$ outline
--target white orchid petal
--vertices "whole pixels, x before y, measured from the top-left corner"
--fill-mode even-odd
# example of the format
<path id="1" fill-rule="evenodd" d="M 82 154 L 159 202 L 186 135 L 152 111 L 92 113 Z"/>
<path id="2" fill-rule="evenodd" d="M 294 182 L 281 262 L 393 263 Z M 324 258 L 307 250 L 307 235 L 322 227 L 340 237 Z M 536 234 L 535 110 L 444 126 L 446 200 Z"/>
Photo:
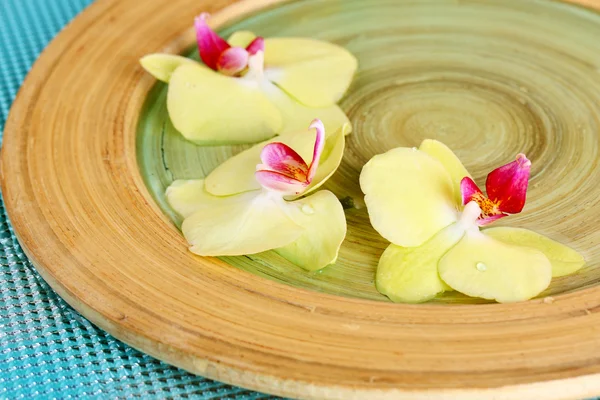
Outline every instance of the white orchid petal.
<path id="1" fill-rule="evenodd" d="M 403 247 L 392 244 L 386 249 L 379 261 L 376 278 L 377 289 L 395 302 L 408 303 L 418 303 L 430 300 L 439 294 L 447 290 L 451 290 L 440 278 L 438 272 L 438 263 L 447 251 L 455 245 L 466 233 L 463 225 L 456 223 L 443 229 L 422 245 L 417 247 Z"/>
<path id="2" fill-rule="evenodd" d="M 523 301 L 534 297 L 548 287 L 552 276 L 552 266 L 547 257 L 541 252 L 532 248 L 510 245 L 486 235 L 478 231 L 469 231 L 456 246 L 449 250 L 439 263 L 439 274 L 443 281 L 454 289 L 466 295 L 497 301 L 502 303 Z"/>
<path id="3" fill-rule="evenodd" d="M 265 73 L 268 79 L 276 84 L 300 102 L 311 107 L 324 107 L 332 105 L 339 101 L 349 87 L 357 67 L 357 60 L 352 54 L 342 47 L 326 42 L 312 39 L 300 38 L 266 38 L 265 43 Z"/>
<path id="4" fill-rule="evenodd" d="M 196 61 L 177 55 L 156 53 L 158 54 L 153 54 L 147 55 L 140 59 L 140 63 L 145 70 L 159 80 L 168 83 L 174 71 L 179 67 L 186 64 L 199 65 Z"/>
<path id="5" fill-rule="evenodd" d="M 282 208 L 285 204 L 283 199 L 264 191 L 255 191 L 236 195 L 234 201 L 215 202 L 211 207 L 204 207 L 199 209 L 185 219 L 182 225 L 182 231 L 185 237 L 190 244 L 190 250 L 198 255 L 207 256 L 248 255 L 282 247 L 294 241 L 304 232 L 304 228 L 293 221 Z"/>
<path id="6" fill-rule="evenodd" d="M 342 205 L 334 194 L 329 191 L 322 190 L 304 198 L 291 202 L 287 202 L 284 209 L 292 220 L 305 229 L 304 233 L 293 242 L 283 247 L 274 250 L 291 262 L 309 271 L 319 270 L 336 261 L 340 247 L 346 235 L 346 220 Z"/>
<path id="7" fill-rule="evenodd" d="M 282 122 L 281 113 L 264 94 L 257 83 L 252 83 L 245 79 L 228 77 L 196 64 L 191 66 L 186 64 L 177 68 L 171 77 L 167 99 L 167 105 L 170 117 L 175 127 L 187 139 L 196 143 L 208 145 L 258 142 L 273 136 L 281 130 Z"/>
<path id="8" fill-rule="evenodd" d="M 360 176 L 360 183 L 373 227 L 385 238 L 396 245 L 410 247 L 421 245 L 439 231 L 457 220 L 458 214 L 453 192 L 453 186 L 450 176 L 440 162 L 420 150 L 408 148 L 397 148 L 374 157 L 364 166 Z"/>
<path id="9" fill-rule="evenodd" d="M 485 229 L 483 233 L 493 238 L 508 244 L 532 248 L 541 251 L 550 261 L 552 265 L 552 277 L 558 277 L 568 275 L 575 272 L 580 269 L 585 265 L 585 258 L 573 249 L 538 233 L 522 228 L 499 227 Z"/>

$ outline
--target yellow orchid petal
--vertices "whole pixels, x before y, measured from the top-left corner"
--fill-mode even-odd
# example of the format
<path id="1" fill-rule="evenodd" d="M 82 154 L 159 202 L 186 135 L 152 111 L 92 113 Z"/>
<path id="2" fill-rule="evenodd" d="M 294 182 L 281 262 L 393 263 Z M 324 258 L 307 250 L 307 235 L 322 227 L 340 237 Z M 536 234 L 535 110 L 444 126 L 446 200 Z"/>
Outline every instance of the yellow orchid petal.
<path id="1" fill-rule="evenodd" d="M 274 142 L 281 142 L 292 148 L 309 164 L 312 158 L 316 134 L 313 130 L 304 130 L 278 136 L 272 139 L 254 146 L 240 153 L 221 164 L 206 177 L 205 184 L 206 191 L 216 196 L 226 196 L 262 188 L 255 177 L 256 166 L 261 162 L 260 155 L 265 145 Z M 304 195 L 322 185 L 335 171 L 341 162 L 345 145 L 344 132 L 346 127 L 341 127 L 336 133 L 328 135 L 320 160 L 320 165 L 310 186 L 303 194 Z"/>
<path id="2" fill-rule="evenodd" d="M 275 249 L 276 252 L 291 262 L 306 270 L 313 271 L 323 268 L 337 260 L 339 249 L 346 235 L 346 220 L 342 205 L 334 194 L 329 191 L 322 190 L 304 198 L 291 202 L 287 202 L 284 209 L 294 222 L 306 230 L 293 242 L 283 247 Z"/>
<path id="3" fill-rule="evenodd" d="M 210 207 L 202 207 L 186 218 L 182 225 L 183 235 L 190 244 L 190 249 L 193 253 L 204 256 L 248 255 L 282 247 L 294 241 L 304 232 L 304 228 L 295 223 L 283 210 L 284 200 L 267 192 L 254 191 L 240 194 L 221 202 L 213 199 Z"/>
<path id="4" fill-rule="evenodd" d="M 263 229 L 265 224 L 273 223 L 273 215 L 289 217 L 289 221 L 285 220 L 285 224 L 279 224 L 277 231 L 265 231 L 263 239 L 267 244 L 251 248 L 252 253 L 268 250 L 273 242 L 269 236 L 287 235 L 278 229 L 292 229 L 291 234 L 282 240 L 290 243 L 274 250 L 291 262 L 307 270 L 317 270 L 335 262 L 340 247 L 346 235 L 346 222 L 343 208 L 337 198 L 330 191 L 320 191 L 298 201 L 288 202 L 280 200 L 270 206 L 277 208 L 262 214 L 262 218 L 269 219 L 264 221 L 248 219 L 244 225 L 258 223 Z M 200 210 L 203 215 L 215 213 L 221 215 L 220 209 L 232 211 L 231 218 L 245 218 L 234 212 L 243 212 L 250 201 L 255 201 L 255 197 L 261 194 L 257 191 L 225 197 L 211 195 L 204 190 L 204 180 L 177 180 L 168 187 L 166 193 L 169 204 L 175 211 L 186 219 L 184 230 L 186 238 L 194 245 L 194 237 L 201 237 L 205 234 L 210 237 L 209 243 L 203 242 L 197 246 L 195 252 L 202 255 L 231 255 L 232 249 L 226 250 L 222 242 L 217 249 L 208 246 L 215 246 L 214 242 L 222 235 L 222 229 L 212 230 L 209 225 L 198 229 L 200 215 L 193 215 Z M 257 244 L 249 244 L 247 234 L 241 233 L 241 240 L 232 232 L 228 232 L 235 242 L 230 246 L 240 249 L 244 246 L 248 248 Z M 224 222 L 236 228 L 240 225 L 234 221 Z M 259 228 L 250 232 L 250 236 L 261 234 Z M 293 242 L 288 241 L 292 236 L 298 236 Z M 259 212 L 265 208 L 259 208 L 253 212 Z M 298 237 L 299 228 L 301 232 Z"/>
<path id="5" fill-rule="evenodd" d="M 558 277 L 568 275 L 577 271 L 585 265 L 585 259 L 578 252 L 567 246 L 557 242 L 547 237 L 526 229 L 505 227 L 496 227 L 483 230 L 484 234 L 508 244 L 532 248 L 541 251 L 550 261 L 552 265 L 552 277 Z"/>
<path id="6" fill-rule="evenodd" d="M 167 188 L 166 193 L 167 200 L 172 209 L 184 218 L 188 217 L 200 209 L 221 205 L 227 202 L 233 203 L 245 200 L 238 196 L 214 196 L 207 192 L 204 187 L 204 180 L 176 180 Z"/>
<path id="7" fill-rule="evenodd" d="M 261 141 L 273 136 L 280 131 L 282 124 L 281 113 L 261 91 L 257 82 L 238 78 L 227 77 L 200 65 L 182 65 L 171 75 L 167 99 L 169 115 L 176 129 L 182 133 L 185 138 L 195 143 L 212 145 L 221 144 L 250 143 Z"/>
<path id="8" fill-rule="evenodd" d="M 389 297 L 392 301 L 402 303 L 418 303 L 426 301 L 447 290 L 452 290 L 440 278 L 438 272 L 438 263 L 445 253 L 457 243 L 465 234 L 464 226 L 457 222 L 443 229 L 419 247 L 402 247 L 392 244 L 386 249 L 379 261 L 377 269 L 376 282 L 377 289 L 383 294 Z"/>
<path id="9" fill-rule="evenodd" d="M 351 127 L 345 131 L 348 135 L 352 130 L 350 122 L 346 114 L 335 104 L 324 107 L 315 108 L 306 106 L 296 101 L 280 89 L 268 81 L 261 82 L 261 87 L 264 93 L 281 112 L 283 121 L 283 126 L 280 132 L 282 134 L 302 130 L 315 118 L 320 119 L 323 123 L 327 132 L 331 133 L 335 132 L 344 125 Z"/>
<path id="10" fill-rule="evenodd" d="M 342 47 L 330 43 L 312 39 L 298 38 L 266 38 L 265 43 L 265 74 L 268 79 L 276 84 L 303 104 L 313 107 L 324 107 L 337 103 L 343 96 L 350 84 L 357 67 L 357 60 L 352 54 Z"/>
<path id="11" fill-rule="evenodd" d="M 174 71 L 179 67 L 187 64 L 191 65 L 198 64 L 196 61 L 177 55 L 156 53 L 158 54 L 152 54 L 145 56 L 140 59 L 140 63 L 145 70 L 159 80 L 165 82 L 169 82 Z"/>
<path id="12" fill-rule="evenodd" d="M 234 47 L 238 47 L 245 48 L 257 37 L 253 32 L 249 31 L 235 31 L 227 40 L 230 46 Z"/>
<path id="13" fill-rule="evenodd" d="M 462 203 L 461 187 L 460 189 L 461 182 L 464 177 L 471 177 L 471 176 L 456 155 L 444 144 L 436 140 L 426 139 L 420 145 L 419 149 L 437 160 L 443 165 L 450 175 L 453 184 L 455 201 L 458 205 Z"/>
<path id="14" fill-rule="evenodd" d="M 526 247 L 510 245 L 476 231 L 467 233 L 456 246 L 449 250 L 439 263 L 439 275 L 452 288 L 466 295 L 497 301 L 503 303 L 523 301 L 536 296 L 549 286 L 552 275 L 552 266 L 547 257 L 540 251 Z"/>
<path id="15" fill-rule="evenodd" d="M 441 163 L 424 152 L 408 148 L 396 148 L 385 153 L 375 156 L 363 167 L 360 177 L 360 185 L 365 197 L 371 223 L 376 230 L 385 238 L 396 245 L 410 247 L 421 245 L 439 231 L 457 220 L 458 215 L 454 198 L 452 179 Z"/>

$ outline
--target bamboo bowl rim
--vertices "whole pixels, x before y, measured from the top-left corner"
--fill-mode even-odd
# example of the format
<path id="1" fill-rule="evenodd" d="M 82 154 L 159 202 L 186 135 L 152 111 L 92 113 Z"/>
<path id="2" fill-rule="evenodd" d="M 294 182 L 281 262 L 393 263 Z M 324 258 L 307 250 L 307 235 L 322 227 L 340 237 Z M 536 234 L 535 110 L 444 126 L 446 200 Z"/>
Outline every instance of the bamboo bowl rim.
<path id="1" fill-rule="evenodd" d="M 278 0 L 247 0 L 227 6 L 231 1 L 170 0 L 168 8 L 162 1 L 98 0 L 66 27 L 41 55 L 26 79 L 14 103 L 6 125 L 2 153 L 2 190 L 7 210 L 21 246 L 44 279 L 75 309 L 117 338 L 168 363 L 209 378 L 278 395 L 311 398 L 455 398 L 466 399 L 579 398 L 600 393 L 600 362 L 595 355 L 600 349 L 600 286 L 556 296 L 551 304 L 538 299 L 523 303 L 451 306 L 390 304 L 328 295 L 275 283 L 239 270 L 211 257 L 200 261 L 189 253 L 183 238 L 153 202 L 137 168 L 135 140 L 139 113 L 154 82 L 137 64 L 140 56 L 157 51 L 180 53 L 193 42 L 193 32 L 187 29 L 192 16 L 204 10 L 214 13 L 213 22 L 218 25 L 282 1 Z"/>

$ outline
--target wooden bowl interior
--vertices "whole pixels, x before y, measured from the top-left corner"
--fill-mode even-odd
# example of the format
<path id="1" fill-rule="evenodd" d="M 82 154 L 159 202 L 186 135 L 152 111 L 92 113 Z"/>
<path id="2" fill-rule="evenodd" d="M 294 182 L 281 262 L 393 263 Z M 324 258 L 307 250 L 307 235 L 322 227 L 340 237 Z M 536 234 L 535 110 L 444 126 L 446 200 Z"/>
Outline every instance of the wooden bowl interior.
<path id="1" fill-rule="evenodd" d="M 326 2 L 311 0 L 287 3 L 227 24 L 219 30 L 225 37 L 237 30 L 250 30 L 265 37 L 278 36 L 314 37 L 344 46 L 359 58 L 359 70 L 341 105 L 352 121 L 355 130 L 348 138 L 344 162 L 325 188 L 333 191 L 345 206 L 349 230 L 337 263 L 313 274 L 305 271 L 272 252 L 246 256 L 221 258 L 230 265 L 279 282 L 332 294 L 387 301 L 374 287 L 374 274 L 379 257 L 388 244 L 371 228 L 358 181 L 360 169 L 373 156 L 398 146 L 418 146 L 425 137 L 441 140 L 453 149 L 483 188 L 487 173 L 524 151 L 534 164 L 525 212 L 495 224 L 529 228 L 575 248 L 585 256 L 588 264 L 580 273 L 556 279 L 541 296 L 555 295 L 595 285 L 600 279 L 600 169 L 599 164 L 600 82 L 600 16 L 596 12 L 564 3 L 548 1 L 488 0 L 472 2 L 356 0 Z M 165 103 L 167 86 L 159 82 L 149 95 L 140 120 L 137 139 L 139 168 L 153 197 L 167 216 L 178 226 L 181 221 L 166 203 L 164 191 L 173 180 L 202 178 L 223 161 L 248 146 L 199 147 L 184 140 L 169 121 Z M 452 292 L 433 301 L 439 303 L 472 303 L 483 302 Z M 186 54 L 198 59 L 193 43 Z"/>

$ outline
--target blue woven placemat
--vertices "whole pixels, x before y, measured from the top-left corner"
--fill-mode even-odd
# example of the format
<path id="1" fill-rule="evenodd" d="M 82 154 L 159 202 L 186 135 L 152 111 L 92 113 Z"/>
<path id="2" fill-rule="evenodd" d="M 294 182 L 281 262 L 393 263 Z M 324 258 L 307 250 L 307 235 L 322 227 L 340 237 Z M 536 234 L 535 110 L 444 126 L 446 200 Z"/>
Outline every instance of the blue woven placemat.
<path id="1" fill-rule="evenodd" d="M 19 246 L 7 218 L 3 202 L 0 202 L 0 399 L 63 398 L 91 397 L 98 398 L 133 397 L 153 398 L 244 399 L 264 399 L 272 397 L 191 375 L 182 370 L 169 366 L 122 343 L 91 324 L 59 298 L 37 273 Z M 0 0 L 0 131 L 3 131 L 10 106 L 26 74 L 39 54 L 60 29 L 93 0 Z"/>

